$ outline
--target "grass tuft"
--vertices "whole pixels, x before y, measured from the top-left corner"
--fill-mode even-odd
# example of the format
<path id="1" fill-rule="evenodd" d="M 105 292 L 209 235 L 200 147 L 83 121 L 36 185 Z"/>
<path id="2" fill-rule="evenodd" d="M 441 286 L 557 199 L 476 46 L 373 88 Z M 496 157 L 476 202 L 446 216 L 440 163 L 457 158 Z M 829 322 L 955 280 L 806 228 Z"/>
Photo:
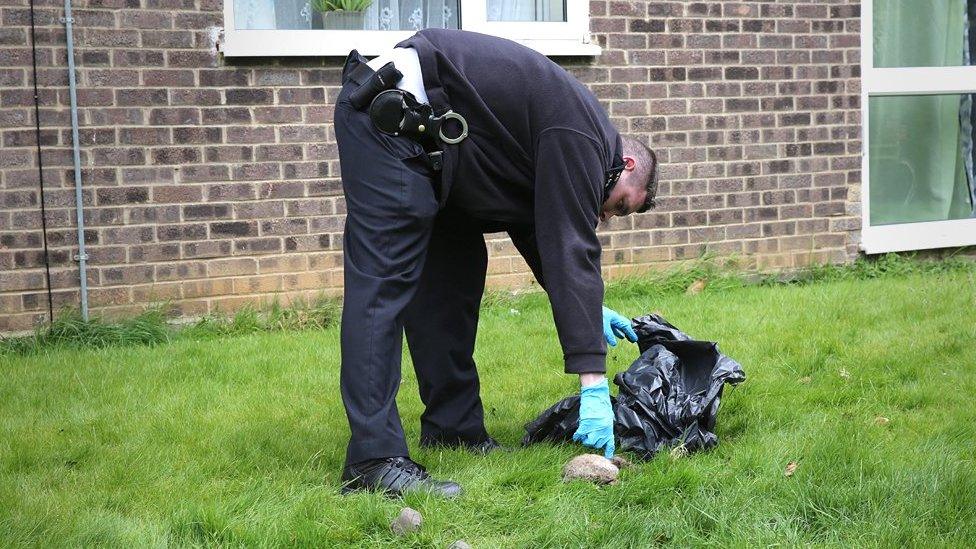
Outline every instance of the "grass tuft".
<path id="1" fill-rule="evenodd" d="M 768 275 L 762 278 L 761 285 L 798 284 L 851 280 L 869 280 L 881 278 L 902 277 L 913 275 L 935 275 L 964 272 L 976 272 L 976 262 L 969 258 L 952 255 L 943 259 L 931 259 L 917 253 L 907 253 L 901 254 L 890 253 L 869 258 L 863 257 L 848 265 L 823 264 L 813 265 L 785 275 Z"/>
<path id="2" fill-rule="evenodd" d="M 78 310 L 64 310 L 52 324 L 36 331 L 30 336 L 4 339 L 0 339 L 0 353 L 29 354 L 45 349 L 82 348 L 102 348 L 110 346 L 139 345 L 157 345 L 169 341 L 172 331 L 167 324 L 165 312 L 162 307 L 151 307 L 134 317 L 113 322 L 97 317 L 90 318 L 86 323 Z"/>
<path id="3" fill-rule="evenodd" d="M 302 300 L 294 300 L 286 307 L 276 301 L 263 312 L 252 306 L 244 306 L 232 316 L 222 315 L 218 313 L 209 314 L 183 328 L 181 335 L 196 339 L 234 335 L 243 335 L 261 332 L 271 332 L 289 330 L 300 330 L 325 329 L 337 324 L 341 314 L 341 307 L 338 300 L 332 297 L 319 297 L 309 302 Z"/>
<path id="4" fill-rule="evenodd" d="M 167 323 L 167 305 L 152 306 L 138 316 L 113 322 L 96 317 L 84 322 L 79 312 L 72 310 L 63 311 L 52 325 L 40 328 L 29 337 L 0 338 L 0 354 L 25 355 L 47 349 L 119 346 L 124 345 L 156 345 L 177 338 L 205 339 L 262 332 L 326 329 L 337 324 L 341 317 L 341 302 L 335 297 L 320 296 L 310 301 L 298 299 L 285 306 L 276 301 L 264 310 L 246 305 L 232 315 L 213 313 L 178 328 Z M 606 290 L 606 301 L 652 298 L 702 292 L 715 293 L 751 286 L 803 285 L 824 282 L 867 280 L 915 275 L 936 275 L 956 273 L 976 273 L 976 261 L 952 255 L 944 259 L 927 259 L 916 254 L 892 254 L 863 259 L 844 265 L 816 265 L 793 271 L 757 274 L 742 271 L 735 257 L 720 259 L 707 255 L 689 263 L 659 272 L 645 272 L 608 283 Z M 535 303 L 538 293 L 531 290 L 510 290 L 488 289 L 482 299 L 482 309 L 515 314 L 527 303 Z"/>
<path id="5" fill-rule="evenodd" d="M 69 348 L 102 348 L 110 346 L 143 345 L 153 346 L 180 338 L 204 339 L 275 331 L 325 329 L 338 324 L 341 308 L 337 299 L 330 297 L 320 297 L 311 301 L 295 300 L 285 307 L 276 301 L 264 311 L 247 305 L 232 315 L 209 314 L 194 322 L 181 326 L 172 325 L 167 320 L 170 307 L 163 305 L 154 305 L 134 317 L 111 322 L 95 315 L 85 322 L 77 310 L 65 309 L 52 324 L 38 329 L 34 334 L 24 337 L 0 338 L 0 355 L 27 355 L 42 351 Z"/>
<path id="6" fill-rule="evenodd" d="M 954 273 L 976 273 L 976 261 L 954 255 L 944 259 L 930 259 L 915 253 L 905 254 L 888 253 L 884 255 L 859 258 L 851 264 L 818 264 L 799 269 L 767 273 L 750 273 L 740 269 L 736 258 L 719 259 L 708 255 L 674 268 L 658 272 L 645 272 L 622 278 L 608 285 L 606 291 L 608 299 L 662 296 L 704 292 L 721 292 L 754 285 L 762 286 L 799 285 L 824 282 L 867 280 L 915 275 L 934 275 Z"/>

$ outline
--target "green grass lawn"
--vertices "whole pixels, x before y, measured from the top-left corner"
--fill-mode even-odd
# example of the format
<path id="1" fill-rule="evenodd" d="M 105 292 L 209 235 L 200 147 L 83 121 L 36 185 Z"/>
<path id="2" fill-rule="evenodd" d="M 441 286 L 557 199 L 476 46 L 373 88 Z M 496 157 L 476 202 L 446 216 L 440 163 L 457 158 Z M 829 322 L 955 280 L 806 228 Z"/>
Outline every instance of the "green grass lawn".
<path id="1" fill-rule="evenodd" d="M 665 453 L 622 472 L 620 485 L 603 487 L 559 481 L 562 464 L 585 449 L 577 445 L 536 445 L 511 453 L 476 457 L 460 451 L 427 451 L 417 448 L 421 407 L 409 358 L 405 358 L 399 404 L 412 455 L 437 477 L 459 481 L 467 493 L 457 502 L 411 494 L 403 502 L 374 494 L 338 495 L 338 478 L 349 431 L 339 395 L 338 329 L 290 331 L 215 338 L 178 337 L 165 345 L 70 349 L 0 355 L 0 545 L 144 547 L 161 545 L 443 547 L 460 538 L 477 547 L 644 547 L 661 544 L 716 545 L 972 546 L 976 539 L 976 268 L 775 286 L 709 287 L 699 295 L 657 291 L 652 283 L 631 282 L 612 287 L 607 303 L 627 316 L 656 311 L 693 336 L 716 341 L 745 367 L 747 382 L 724 395 L 718 418 L 719 445 L 713 451 L 675 458 Z M 483 311 L 477 353 L 489 432 L 505 445 L 517 445 L 525 423 L 560 398 L 578 391 L 578 379 L 562 373 L 561 355 L 545 296 L 532 295 L 491 305 Z M 397 540 L 387 527 L 404 503 L 420 511 L 426 520 L 419 532 Z M 625 369 L 636 356 L 636 346 L 620 345 L 607 360 L 611 374 Z M 790 461 L 799 464 L 791 477 L 783 475 Z"/>

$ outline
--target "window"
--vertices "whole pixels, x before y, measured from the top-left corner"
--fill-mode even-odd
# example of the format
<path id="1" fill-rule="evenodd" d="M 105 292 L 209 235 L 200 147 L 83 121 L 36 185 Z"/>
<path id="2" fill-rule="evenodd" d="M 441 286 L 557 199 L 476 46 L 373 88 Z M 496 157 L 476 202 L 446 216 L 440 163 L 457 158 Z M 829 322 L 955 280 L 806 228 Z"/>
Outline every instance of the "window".
<path id="1" fill-rule="evenodd" d="M 330 4 L 356 4 L 356 0 L 224 0 L 224 37 L 220 46 L 225 56 L 345 56 L 353 47 L 366 56 L 378 55 L 422 28 L 466 29 L 516 40 L 547 55 L 598 55 L 602 49 L 589 41 L 588 0 L 357 0 L 366 6 L 360 11 L 327 9 Z"/>
<path id="2" fill-rule="evenodd" d="M 543 21 L 566 22 L 566 10 L 565 1 L 550 0 L 521 1 L 503 0 L 488 0 L 488 21 Z"/>
<path id="3" fill-rule="evenodd" d="M 976 120 L 976 26 L 976 0 L 870 0 L 862 4 L 862 108 L 865 138 L 862 171 L 864 178 L 862 248 L 868 253 L 875 253 L 976 244 L 976 149 L 974 143 Z"/>

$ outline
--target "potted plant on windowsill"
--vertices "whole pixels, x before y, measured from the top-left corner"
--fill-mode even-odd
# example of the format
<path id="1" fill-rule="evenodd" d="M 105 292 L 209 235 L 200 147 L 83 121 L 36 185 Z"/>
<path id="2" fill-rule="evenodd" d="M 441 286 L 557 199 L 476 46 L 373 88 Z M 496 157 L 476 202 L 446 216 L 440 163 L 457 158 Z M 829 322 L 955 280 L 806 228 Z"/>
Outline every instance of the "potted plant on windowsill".
<path id="1" fill-rule="evenodd" d="M 321 28 L 335 30 L 362 30 L 365 26 L 365 10 L 372 4 L 372 0 L 311 0 L 311 5 L 321 19 Z"/>

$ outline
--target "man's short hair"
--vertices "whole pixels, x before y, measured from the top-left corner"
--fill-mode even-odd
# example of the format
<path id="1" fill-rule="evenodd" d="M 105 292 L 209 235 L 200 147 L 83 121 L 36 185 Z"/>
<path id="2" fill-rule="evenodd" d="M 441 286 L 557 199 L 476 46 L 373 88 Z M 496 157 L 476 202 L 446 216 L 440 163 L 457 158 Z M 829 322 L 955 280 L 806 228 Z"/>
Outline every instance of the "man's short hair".
<path id="1" fill-rule="evenodd" d="M 658 188 L 658 162 L 655 152 L 646 145 L 642 141 L 629 136 L 622 136 L 622 140 L 625 154 L 633 157 L 636 161 L 635 171 L 636 181 L 642 181 L 646 191 L 646 196 L 642 206 L 634 213 L 643 213 L 654 207 Z"/>

